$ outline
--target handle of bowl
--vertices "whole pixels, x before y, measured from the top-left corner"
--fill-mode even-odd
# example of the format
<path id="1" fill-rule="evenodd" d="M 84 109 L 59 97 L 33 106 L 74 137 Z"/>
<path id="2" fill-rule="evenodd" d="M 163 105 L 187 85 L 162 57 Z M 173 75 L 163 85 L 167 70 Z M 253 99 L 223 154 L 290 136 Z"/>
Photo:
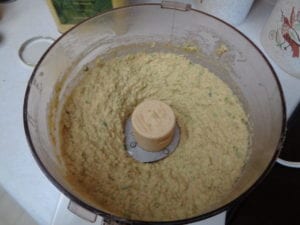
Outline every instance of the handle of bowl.
<path id="1" fill-rule="evenodd" d="M 89 222 L 94 223 L 96 221 L 97 217 L 98 216 L 94 213 L 82 207 L 76 203 L 72 201 L 70 201 L 68 206 L 68 210 L 70 211 L 81 218 Z"/>
<path id="2" fill-rule="evenodd" d="M 91 223 L 95 223 L 97 219 L 97 214 L 94 213 L 82 207 L 75 202 L 71 201 L 70 201 L 68 206 L 68 210 L 70 211 L 81 218 Z M 111 219 L 103 218 L 101 225 L 119 225 L 121 224 Z"/>
<path id="3" fill-rule="evenodd" d="M 300 112 L 300 103 L 298 103 L 298 104 L 287 121 L 286 129 L 286 133 L 285 135 L 289 136 L 290 134 L 289 132 L 295 133 L 296 132 L 297 134 L 297 131 L 300 127 L 300 123 L 299 116 L 298 116 Z M 276 161 L 281 165 L 286 167 L 299 169 L 300 167 L 300 162 L 290 161 L 282 159 L 279 156 Z M 287 143 L 287 140 L 284 140 L 283 145 Z M 292 137 L 292 139 L 295 138 L 297 137 Z M 290 144 L 292 143 L 294 142 L 290 142 Z"/>
<path id="4" fill-rule="evenodd" d="M 300 166 L 300 162 L 295 162 L 284 160 L 280 158 L 279 158 L 275 161 L 281 165 L 291 168 L 298 168 L 299 170 Z"/>

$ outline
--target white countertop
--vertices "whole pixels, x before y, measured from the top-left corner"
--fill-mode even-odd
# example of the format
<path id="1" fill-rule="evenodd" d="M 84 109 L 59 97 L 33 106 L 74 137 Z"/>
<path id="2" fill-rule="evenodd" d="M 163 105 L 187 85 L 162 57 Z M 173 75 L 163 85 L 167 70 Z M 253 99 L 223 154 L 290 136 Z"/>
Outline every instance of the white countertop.
<path id="1" fill-rule="evenodd" d="M 47 179 L 42 173 L 31 155 L 26 139 L 23 127 L 23 120 L 22 115 L 24 94 L 27 83 L 33 69 L 25 65 L 21 62 L 18 56 L 18 50 L 23 42 L 35 36 L 48 36 L 56 38 L 60 35 L 57 31 L 53 18 L 51 16 L 45 0 L 18 0 L 8 4 L 0 4 L 0 115 L 0 183 L 9 194 L 42 225 L 49 225 L 53 217 L 60 193 Z M 241 25 L 237 27 L 248 36 L 261 48 L 259 37 L 261 29 L 272 9 L 272 5 L 270 0 L 257 0 L 246 21 Z M 273 64 L 275 70 L 278 75 L 283 88 L 286 99 L 288 114 L 290 114 L 300 99 L 300 80 L 288 75 L 277 66 Z"/>
<path id="2" fill-rule="evenodd" d="M 40 0 L 18 0 L 15 2 L 0 5 L 1 18 L 0 21 L 0 33 L 1 37 L 0 46 L 0 148 L 0 183 L 9 194 L 31 215 L 35 218 L 39 224 L 45 225 L 50 224 L 53 215 L 59 198 L 59 192 L 48 180 L 39 169 L 31 154 L 24 132 L 22 115 L 24 94 L 27 83 L 32 71 L 32 68 L 23 64 L 18 57 L 18 50 L 23 42 L 35 36 L 51 36 L 55 38 L 61 35 L 57 32 L 55 24 L 47 8 L 46 1 Z"/>

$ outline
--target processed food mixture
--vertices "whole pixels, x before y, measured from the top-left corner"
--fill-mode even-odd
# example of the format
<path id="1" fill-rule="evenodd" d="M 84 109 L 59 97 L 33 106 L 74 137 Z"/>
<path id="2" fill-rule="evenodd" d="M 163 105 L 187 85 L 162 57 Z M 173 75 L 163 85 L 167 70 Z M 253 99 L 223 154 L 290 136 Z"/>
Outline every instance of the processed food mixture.
<path id="1" fill-rule="evenodd" d="M 162 221 L 182 219 L 199 215 L 215 207 L 232 189 L 238 179 L 247 160 L 249 149 L 250 133 L 248 127 L 248 119 L 238 99 L 224 82 L 206 68 L 198 64 L 194 64 L 190 60 L 183 56 L 171 53 L 137 53 L 110 59 L 99 58 L 82 69 L 82 78 L 71 92 L 64 104 L 60 122 L 61 155 L 66 168 L 66 176 L 71 185 L 80 193 L 104 211 L 130 219 L 150 221 Z M 176 116 L 176 120 L 181 132 L 180 142 L 175 152 L 163 160 L 153 163 L 140 163 L 131 158 L 125 150 L 124 141 L 124 124 L 136 106 L 145 99 L 156 99 L 164 102 L 172 108 Z"/>

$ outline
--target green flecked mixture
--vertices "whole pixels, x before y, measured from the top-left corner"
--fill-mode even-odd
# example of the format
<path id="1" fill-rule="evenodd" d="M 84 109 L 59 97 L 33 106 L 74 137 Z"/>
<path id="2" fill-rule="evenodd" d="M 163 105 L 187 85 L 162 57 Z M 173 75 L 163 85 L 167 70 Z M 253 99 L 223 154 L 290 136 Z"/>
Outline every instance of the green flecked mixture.
<path id="1" fill-rule="evenodd" d="M 250 135 L 248 127 L 248 119 L 238 99 L 224 82 L 203 66 L 193 63 L 186 57 L 170 53 L 137 53 L 105 60 L 100 58 L 89 64 L 80 72 L 83 77 L 71 92 L 64 104 L 60 122 L 61 154 L 66 170 L 66 176 L 68 181 L 82 196 L 95 204 L 100 209 L 118 216 L 130 219 L 149 221 L 165 221 L 182 219 L 202 214 L 217 206 L 221 200 L 225 198 L 233 188 L 241 173 L 249 155 L 249 145 Z M 137 105 L 145 99 L 153 99 L 160 100 L 168 104 L 172 108 L 181 131 L 181 137 L 180 142 L 175 152 L 165 159 L 154 163 L 141 163 L 136 161 L 128 155 L 124 147 L 124 128 L 125 122 Z"/>

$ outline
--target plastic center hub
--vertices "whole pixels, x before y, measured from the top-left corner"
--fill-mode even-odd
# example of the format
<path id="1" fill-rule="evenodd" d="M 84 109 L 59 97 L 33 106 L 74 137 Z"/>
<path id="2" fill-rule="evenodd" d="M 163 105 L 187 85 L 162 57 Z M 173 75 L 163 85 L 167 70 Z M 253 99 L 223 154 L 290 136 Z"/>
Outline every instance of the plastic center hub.
<path id="1" fill-rule="evenodd" d="M 153 162 L 164 158 L 176 149 L 179 142 L 180 132 L 179 128 L 176 124 L 176 120 L 175 115 L 171 107 L 161 101 L 153 100 L 145 100 L 136 107 L 131 117 L 127 120 L 125 129 L 126 143 L 126 149 L 131 156 L 138 161 L 143 162 Z"/>

